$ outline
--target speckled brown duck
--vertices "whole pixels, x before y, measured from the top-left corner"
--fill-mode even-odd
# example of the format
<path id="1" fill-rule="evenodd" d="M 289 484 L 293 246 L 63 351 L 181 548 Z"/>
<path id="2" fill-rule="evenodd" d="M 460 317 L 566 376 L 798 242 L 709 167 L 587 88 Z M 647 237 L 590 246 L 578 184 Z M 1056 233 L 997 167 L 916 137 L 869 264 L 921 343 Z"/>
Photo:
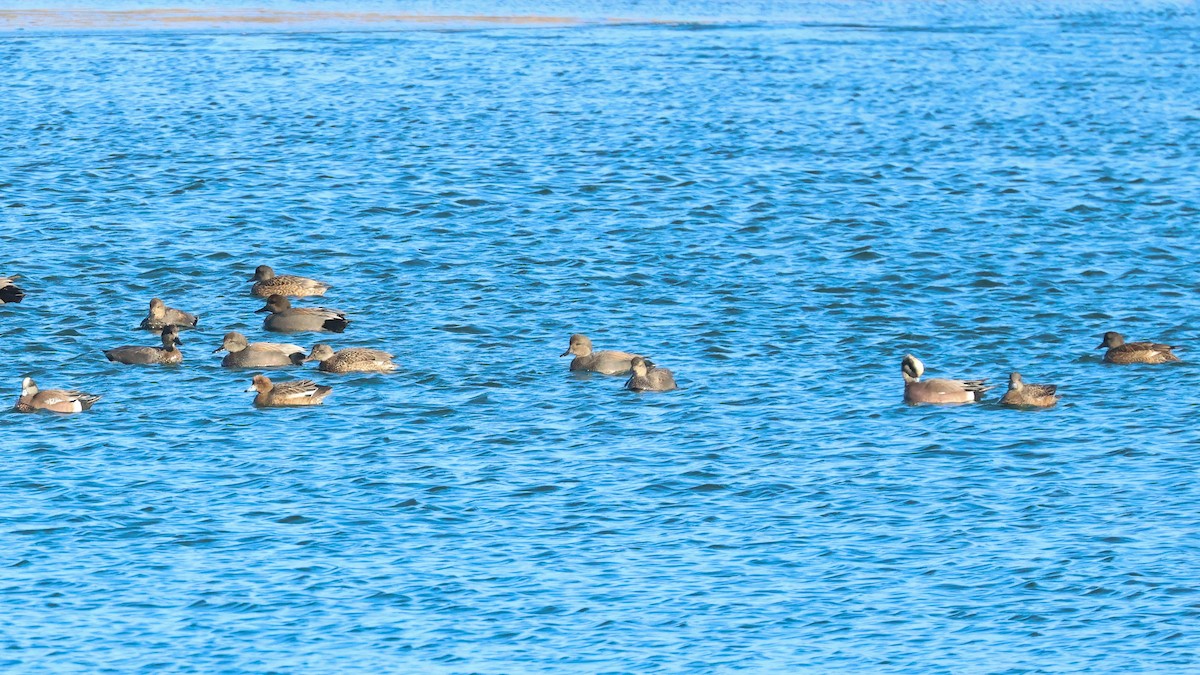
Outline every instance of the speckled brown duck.
<path id="1" fill-rule="evenodd" d="M 264 375 L 260 374 L 253 377 L 251 386 L 244 391 L 255 392 L 254 405 L 258 407 L 283 407 L 320 405 L 323 401 L 332 391 L 332 387 L 319 385 L 309 380 L 298 380 L 274 383 Z"/>
<path id="2" fill-rule="evenodd" d="M 1056 394 L 1057 385 L 1052 385 L 1025 383 L 1019 373 L 1011 372 L 1009 378 L 1009 389 L 1000 400 L 1002 404 L 1013 406 L 1032 407 L 1048 407 L 1053 406 L 1062 398 Z"/>
<path id="3" fill-rule="evenodd" d="M 31 377 L 25 377 L 22 382 L 22 389 L 21 394 L 14 408 L 18 412 L 28 413 L 43 410 L 66 414 L 79 412 L 87 410 L 102 397 L 98 395 L 88 394 L 80 391 L 56 389 L 40 390 Z"/>
<path id="4" fill-rule="evenodd" d="M 160 332 L 168 326 L 175 326 L 181 329 L 195 328 L 198 324 L 198 316 L 184 311 L 169 307 L 159 298 L 153 298 L 150 302 L 148 316 L 141 322 L 140 329 Z"/>
<path id="5" fill-rule="evenodd" d="M 265 298 L 275 294 L 294 297 L 321 296 L 332 286 L 326 283 L 295 275 L 276 275 L 274 271 L 270 266 L 260 265 L 256 269 L 251 281 L 255 282 L 251 290 L 252 295 Z"/>
<path id="6" fill-rule="evenodd" d="M 1171 351 L 1181 347 L 1149 342 L 1137 342 L 1127 343 L 1121 333 L 1110 331 L 1104 334 L 1102 343 L 1096 349 L 1108 348 L 1102 360 L 1109 363 L 1122 364 L 1142 363 L 1149 364 L 1158 364 L 1181 361 Z"/>
<path id="7" fill-rule="evenodd" d="M 920 403 L 943 404 L 968 403 L 980 401 L 984 393 L 993 387 L 985 386 L 986 379 L 967 380 L 936 378 L 923 381 L 920 379 L 924 372 L 924 364 L 913 355 L 906 355 L 902 361 L 902 375 L 905 383 L 904 400 L 908 403 L 916 404 Z"/>
<path id="8" fill-rule="evenodd" d="M 335 352 L 329 344 L 316 344 L 303 362 L 319 361 L 318 371 L 337 373 L 360 372 L 391 372 L 397 367 L 393 362 L 393 355 L 380 350 L 365 348 L 347 348 Z"/>

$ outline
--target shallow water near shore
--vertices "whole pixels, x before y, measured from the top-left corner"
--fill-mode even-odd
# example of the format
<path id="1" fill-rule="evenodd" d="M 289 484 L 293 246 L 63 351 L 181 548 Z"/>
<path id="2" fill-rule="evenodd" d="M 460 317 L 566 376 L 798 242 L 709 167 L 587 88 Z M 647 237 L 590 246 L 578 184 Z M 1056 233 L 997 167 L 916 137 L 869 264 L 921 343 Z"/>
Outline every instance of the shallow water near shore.
<path id="1" fill-rule="evenodd" d="M 0 274 L 23 274 L 24 303 L 0 307 L 0 394 L 16 402 L 22 376 L 103 395 L 93 410 L 74 416 L 0 414 L 0 605 L 6 618 L 0 665 L 6 672 L 790 672 L 951 672 L 1182 671 L 1198 662 L 1200 471 L 1197 228 L 1200 204 L 1200 66 L 1195 5 L 1168 3 L 1009 4 L 841 3 L 762 7 L 760 21 L 720 3 L 678 7 L 628 4 L 606 15 L 655 21 L 603 24 L 592 6 L 543 13 L 587 19 L 571 25 L 336 30 L 80 30 L 62 26 L 0 33 Z M 256 410 L 245 390 L 256 371 L 227 371 L 211 352 L 232 329 L 254 340 L 378 347 L 398 356 L 394 375 L 329 375 L 306 368 L 271 370 L 273 379 L 311 378 L 335 389 L 321 408 Z M 294 301 L 345 310 L 352 320 L 344 335 L 266 334 L 248 280 L 259 263 L 334 284 L 325 298 Z M 577 331 L 601 348 L 635 351 L 674 371 L 681 390 L 659 395 L 624 392 L 621 378 L 571 373 L 560 354 Z M 151 296 L 201 316 L 199 330 L 184 331 L 181 367 L 131 367 L 105 362 L 102 349 L 158 341 L 137 327 Z M 924 360 L 928 377 L 986 377 L 999 387 L 979 406 L 904 406 L 899 361 L 908 352 Z M 1097 347 L 1105 330 L 1182 346 L 1183 364 L 1106 366 Z M 1030 382 L 1059 384 L 1061 404 L 1026 412 L 995 405 L 1013 369 Z M 517 3 L 494 14 L 538 13 Z"/>

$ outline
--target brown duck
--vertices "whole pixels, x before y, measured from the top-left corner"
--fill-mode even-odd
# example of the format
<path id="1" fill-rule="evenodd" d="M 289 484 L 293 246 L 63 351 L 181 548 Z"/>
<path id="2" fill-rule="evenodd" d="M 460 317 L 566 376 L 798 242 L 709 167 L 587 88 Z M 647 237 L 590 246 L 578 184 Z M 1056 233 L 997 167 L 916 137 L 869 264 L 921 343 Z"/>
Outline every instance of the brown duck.
<path id="1" fill-rule="evenodd" d="M 319 385 L 309 380 L 298 380 L 274 383 L 264 375 L 260 374 L 253 377 L 251 386 L 244 391 L 249 392 L 255 392 L 254 405 L 258 407 L 283 407 L 320 405 L 325 397 L 331 393 L 332 387 Z"/>
<path id="2" fill-rule="evenodd" d="M 1142 363 L 1149 364 L 1158 364 L 1181 361 L 1171 351 L 1180 347 L 1148 342 L 1138 342 L 1126 343 L 1124 338 L 1119 332 L 1109 331 L 1104 334 L 1103 341 L 1096 349 L 1108 348 L 1102 360 L 1109 363 L 1122 364 Z"/>
<path id="3" fill-rule="evenodd" d="M 1014 406 L 1047 407 L 1053 406 L 1060 400 L 1061 396 L 1056 395 L 1057 386 L 1040 384 L 1024 383 L 1020 374 L 1016 372 L 1011 372 L 1009 378 L 1009 390 L 1005 393 L 1000 402 L 1006 405 Z"/>

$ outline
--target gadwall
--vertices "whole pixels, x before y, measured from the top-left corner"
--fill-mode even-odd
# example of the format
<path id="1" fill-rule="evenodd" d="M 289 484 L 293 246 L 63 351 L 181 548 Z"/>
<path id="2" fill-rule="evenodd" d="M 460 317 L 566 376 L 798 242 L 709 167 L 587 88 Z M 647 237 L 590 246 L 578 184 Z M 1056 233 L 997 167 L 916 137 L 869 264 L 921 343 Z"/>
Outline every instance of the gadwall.
<path id="1" fill-rule="evenodd" d="M 1119 333 L 1110 330 L 1104 334 L 1102 343 L 1096 349 L 1108 348 L 1103 358 L 1104 362 L 1119 364 L 1143 363 L 1148 364 L 1157 364 L 1181 361 L 1178 357 L 1173 354 L 1172 350 L 1181 347 L 1149 342 L 1140 342 L 1126 343 L 1123 336 Z"/>
<path id="2" fill-rule="evenodd" d="M 224 356 L 221 366 L 228 368 L 259 368 L 298 365 L 302 363 L 305 355 L 303 348 L 297 345 L 282 343 L 272 343 L 262 342 L 249 344 L 245 336 L 238 332 L 229 332 L 224 336 L 221 346 L 212 351 L 216 353 L 226 349 L 229 353 Z"/>
<path id="3" fill-rule="evenodd" d="M 169 307 L 159 298 L 153 298 L 150 302 L 148 316 L 141 322 L 140 329 L 157 332 L 161 332 L 165 327 L 172 325 L 182 329 L 195 328 L 198 324 L 198 316 L 193 314 Z"/>
<path id="4" fill-rule="evenodd" d="M 265 306 L 256 311 L 257 313 L 268 312 L 272 313 L 263 322 L 264 330 L 276 332 L 314 332 L 318 331 L 342 333 L 349 323 L 344 312 L 320 307 L 312 308 L 293 308 L 287 298 L 281 295 L 275 294 L 269 297 Z"/>
<path id="5" fill-rule="evenodd" d="M 570 371 L 591 371 L 611 375 L 621 375 L 629 372 L 631 368 L 631 360 L 638 355 L 619 351 L 605 351 L 593 352 L 592 343 L 587 336 L 580 334 L 575 334 L 570 337 L 568 349 L 560 355 L 560 358 L 574 353 L 575 357 L 570 364 Z"/>
<path id="6" fill-rule="evenodd" d="M 396 366 L 392 361 L 393 355 L 380 350 L 364 348 L 349 348 L 340 350 L 335 353 L 331 346 L 327 344 L 315 344 L 310 353 L 303 362 L 318 361 L 320 371 L 336 373 L 359 372 L 389 372 L 395 370 Z"/>
<path id="7" fill-rule="evenodd" d="M 639 356 L 631 358 L 631 367 L 632 375 L 625 384 L 625 388 L 636 392 L 651 391 L 669 391 L 675 389 L 676 385 L 670 370 L 657 367 L 650 361 Z"/>
<path id="8" fill-rule="evenodd" d="M 983 393 L 994 387 L 984 386 L 986 379 L 962 380 L 937 378 L 921 381 L 920 378 L 924 372 L 923 362 L 911 355 L 906 355 L 902 361 L 902 373 L 905 384 L 904 400 L 909 403 L 967 403 L 982 400 Z"/>
<path id="9" fill-rule="evenodd" d="M 257 392 L 253 405 L 260 407 L 283 407 L 320 405 L 325 397 L 332 391 L 332 387 L 319 385 L 309 380 L 300 380 L 284 382 L 275 384 L 264 375 L 260 374 L 253 377 L 251 386 L 244 391 L 249 392 Z"/>
<path id="10" fill-rule="evenodd" d="M 19 278 L 19 275 L 14 275 L 7 277 L 0 277 L 0 305 L 11 303 L 20 303 L 24 297 L 24 292 L 19 288 L 13 284 L 13 280 Z"/>
<path id="11" fill-rule="evenodd" d="M 178 330 L 177 326 L 169 325 L 161 333 L 162 347 L 142 346 L 125 346 L 103 351 L 109 361 L 127 364 L 179 364 L 183 359 L 182 353 L 175 347 L 182 344 L 178 336 Z"/>
<path id="12" fill-rule="evenodd" d="M 73 390 L 50 389 L 40 392 L 34 381 L 29 377 L 24 377 L 21 394 L 14 408 L 15 411 L 25 413 L 46 410 L 59 413 L 74 413 L 87 410 L 102 397 Z"/>
<path id="13" fill-rule="evenodd" d="M 1056 395 L 1057 386 L 1040 384 L 1024 383 L 1020 374 L 1016 372 L 1011 372 L 1009 378 L 1009 390 L 1005 393 L 1000 402 L 1006 405 L 1016 406 L 1047 407 L 1053 406 L 1060 400 L 1061 396 Z"/>
<path id="14" fill-rule="evenodd" d="M 251 280 L 255 282 L 251 290 L 252 295 L 265 298 L 275 294 L 294 297 L 315 296 L 321 296 L 330 288 L 329 284 L 303 277 L 292 275 L 282 275 L 276 276 L 273 269 L 266 265 L 261 265 L 256 268 L 255 273 Z"/>

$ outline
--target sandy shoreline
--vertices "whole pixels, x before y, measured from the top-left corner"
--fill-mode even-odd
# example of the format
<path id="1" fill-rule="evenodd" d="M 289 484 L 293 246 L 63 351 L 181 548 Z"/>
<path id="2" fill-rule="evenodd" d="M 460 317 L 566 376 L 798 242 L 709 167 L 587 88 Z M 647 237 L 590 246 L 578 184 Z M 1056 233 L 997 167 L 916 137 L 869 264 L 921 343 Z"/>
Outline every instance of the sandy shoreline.
<path id="1" fill-rule="evenodd" d="M 295 11 L 240 9 L 204 10 L 181 9 L 91 10 L 55 9 L 0 9 L 0 32 L 24 30 L 46 31 L 65 30 L 174 30 L 219 29 L 232 30 L 256 28 L 303 29 L 341 28 L 356 29 L 402 28 L 408 26 L 530 26 L 555 27 L 588 24 L 633 23 L 630 19 L 588 19 L 566 16 L 426 15 L 378 12 Z"/>

